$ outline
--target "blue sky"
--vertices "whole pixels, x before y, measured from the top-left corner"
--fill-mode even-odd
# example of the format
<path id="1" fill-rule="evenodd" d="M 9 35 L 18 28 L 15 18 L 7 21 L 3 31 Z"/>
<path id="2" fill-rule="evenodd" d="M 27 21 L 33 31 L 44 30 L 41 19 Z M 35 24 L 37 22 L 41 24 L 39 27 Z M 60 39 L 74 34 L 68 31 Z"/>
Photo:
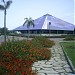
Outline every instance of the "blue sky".
<path id="1" fill-rule="evenodd" d="M 13 29 L 23 24 L 24 22 L 24 18 L 28 17 L 32 17 L 32 19 L 35 19 L 44 15 L 48 13 L 49 14 L 56 17 L 68 22 L 74 24 L 74 16 L 75 18 L 74 11 L 75 13 L 74 9 L 75 5 L 74 6 L 75 0 L 12 0 L 13 2 L 10 7 L 7 11 L 7 28 L 9 29 Z M 1 27 L 5 26 L 3 24 L 3 19 L 4 15 L 3 11 L 0 11 L 0 27 Z M 2 4 L 1 0 L 0 0 L 0 4 Z"/>

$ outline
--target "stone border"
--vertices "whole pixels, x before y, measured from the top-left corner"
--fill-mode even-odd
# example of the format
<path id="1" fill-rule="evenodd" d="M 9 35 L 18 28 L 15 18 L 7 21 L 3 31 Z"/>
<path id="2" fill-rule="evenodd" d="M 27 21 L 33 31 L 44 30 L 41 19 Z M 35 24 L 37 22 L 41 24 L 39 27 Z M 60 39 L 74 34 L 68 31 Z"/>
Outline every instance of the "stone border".
<path id="1" fill-rule="evenodd" d="M 73 66 L 71 61 L 67 55 L 67 54 L 64 49 L 64 48 L 61 44 L 60 42 L 59 42 L 64 54 L 67 61 L 74 75 L 75 73 L 75 71 L 74 66 Z"/>

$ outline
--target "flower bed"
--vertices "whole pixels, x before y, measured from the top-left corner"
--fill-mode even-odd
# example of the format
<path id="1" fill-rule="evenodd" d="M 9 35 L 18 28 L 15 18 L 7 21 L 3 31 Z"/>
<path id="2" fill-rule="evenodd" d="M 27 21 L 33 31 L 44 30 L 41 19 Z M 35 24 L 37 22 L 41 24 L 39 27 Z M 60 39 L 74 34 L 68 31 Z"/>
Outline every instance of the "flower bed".
<path id="1" fill-rule="evenodd" d="M 50 59 L 51 55 L 51 51 L 48 49 L 44 47 L 48 47 L 50 46 L 46 46 L 47 44 L 45 46 L 42 42 L 44 41 L 42 39 L 41 41 L 40 39 L 42 38 L 38 37 L 40 38 L 38 39 L 37 40 L 36 38 L 30 41 L 23 40 L 19 41 L 15 41 L 13 40 L 6 43 L 6 46 L 5 44 L 1 44 L 0 47 L 0 75 L 34 75 L 37 73 L 33 73 L 32 69 L 32 65 L 35 61 L 40 60 L 46 60 Z M 47 42 L 45 42 L 47 39 L 45 39 L 44 42 L 47 43 Z M 36 41 L 39 40 L 38 42 L 35 43 L 35 41 Z M 49 44 L 50 44 L 49 41 L 50 40 L 48 40 L 48 44 Z M 50 42 L 52 42 L 51 40 Z"/>

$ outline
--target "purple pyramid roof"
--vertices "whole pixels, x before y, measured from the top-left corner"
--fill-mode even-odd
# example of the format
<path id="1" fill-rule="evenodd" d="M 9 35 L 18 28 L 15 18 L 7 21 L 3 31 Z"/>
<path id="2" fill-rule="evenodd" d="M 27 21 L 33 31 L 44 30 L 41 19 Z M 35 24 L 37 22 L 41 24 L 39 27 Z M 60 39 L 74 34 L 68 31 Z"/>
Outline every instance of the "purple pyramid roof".
<path id="1" fill-rule="evenodd" d="M 41 30 L 39 29 L 49 30 L 50 27 L 50 30 L 68 30 L 73 31 L 74 29 L 74 25 L 65 21 L 62 20 L 51 15 L 47 14 L 45 15 L 44 15 L 41 17 L 34 20 L 35 27 L 34 25 L 34 27 L 30 26 L 30 30 Z M 13 30 L 28 30 L 27 26 L 25 24 L 24 26 L 22 25 L 18 27 Z M 49 27 L 49 23 L 51 23 L 50 25 Z"/>

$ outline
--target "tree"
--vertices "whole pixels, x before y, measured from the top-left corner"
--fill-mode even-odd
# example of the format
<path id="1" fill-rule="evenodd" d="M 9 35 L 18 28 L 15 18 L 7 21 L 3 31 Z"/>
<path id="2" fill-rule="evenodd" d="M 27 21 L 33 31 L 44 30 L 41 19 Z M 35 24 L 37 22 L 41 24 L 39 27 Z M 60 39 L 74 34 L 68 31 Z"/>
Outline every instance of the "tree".
<path id="1" fill-rule="evenodd" d="M 34 27 L 34 21 L 30 16 L 29 18 L 25 18 L 25 22 L 24 22 L 23 26 L 26 25 L 27 25 L 28 31 L 28 38 L 26 39 L 29 39 L 30 29 L 29 29 L 31 25 Z"/>
<path id="2" fill-rule="evenodd" d="M 8 1 L 2 0 L 3 4 L 4 5 L 0 5 L 0 10 L 4 11 L 4 41 L 6 44 L 6 12 L 8 11 L 6 11 L 9 7 L 12 2 L 13 1 Z"/>
<path id="3" fill-rule="evenodd" d="M 2 28 L 0 28 L 0 31 L 1 35 L 4 35 L 4 27 Z M 10 33 L 7 27 L 6 29 L 6 33 L 9 34 Z"/>

